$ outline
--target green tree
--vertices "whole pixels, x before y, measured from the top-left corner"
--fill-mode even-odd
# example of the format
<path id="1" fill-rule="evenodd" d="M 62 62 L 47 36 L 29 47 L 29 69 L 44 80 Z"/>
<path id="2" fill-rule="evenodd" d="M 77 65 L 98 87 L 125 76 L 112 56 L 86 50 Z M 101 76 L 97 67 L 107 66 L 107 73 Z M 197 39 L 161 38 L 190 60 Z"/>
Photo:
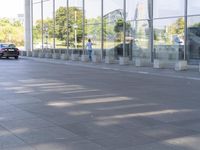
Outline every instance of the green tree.
<path id="1" fill-rule="evenodd" d="M 56 31 L 56 37 L 61 40 L 63 40 L 67 38 L 66 34 L 67 28 L 67 17 L 66 12 L 67 14 L 67 8 L 65 7 L 60 7 L 60 8 L 56 10 L 56 29 L 55 27 Z"/>
<path id="2" fill-rule="evenodd" d="M 85 31 L 85 37 L 90 36 L 94 36 L 95 38 L 95 40 L 101 40 L 101 18 L 99 17 L 95 18 L 93 18 L 87 19 L 85 21 L 86 30 Z"/>
<path id="3" fill-rule="evenodd" d="M 122 41 L 123 40 L 123 36 L 125 35 L 123 35 L 124 21 L 123 19 L 119 19 L 115 22 L 114 31 L 117 35 L 117 39 L 118 41 Z M 129 30 L 131 27 L 130 23 L 126 22 L 125 24 L 126 30 Z"/>
<path id="4" fill-rule="evenodd" d="M 178 35 L 182 35 L 184 33 L 184 29 L 185 23 L 184 18 L 178 18 L 180 19 L 176 19 L 178 20 L 170 26 L 169 29 L 169 33 L 173 35 L 175 34 Z"/>
<path id="5" fill-rule="evenodd" d="M 8 43 L 6 42 L 14 43 L 19 46 L 23 46 L 24 44 L 24 30 L 23 26 L 20 22 L 15 20 L 11 20 L 7 18 L 4 18 L 0 19 L 0 41 L 3 42 Z"/>
<path id="6" fill-rule="evenodd" d="M 67 9 L 66 7 L 60 7 L 60 8 L 56 10 L 56 37 L 61 40 L 66 40 L 67 38 L 67 32 L 69 32 L 69 41 L 72 42 L 73 42 L 75 37 L 74 33 L 76 29 L 77 31 L 77 38 L 78 42 L 81 42 L 83 37 L 82 30 L 83 32 L 82 25 L 82 20 L 83 14 L 82 10 L 76 7 L 69 7 L 68 10 Z M 69 12 L 69 21 L 67 26 L 67 14 L 66 16 L 67 11 Z M 77 29 L 76 27 L 77 25 Z"/>

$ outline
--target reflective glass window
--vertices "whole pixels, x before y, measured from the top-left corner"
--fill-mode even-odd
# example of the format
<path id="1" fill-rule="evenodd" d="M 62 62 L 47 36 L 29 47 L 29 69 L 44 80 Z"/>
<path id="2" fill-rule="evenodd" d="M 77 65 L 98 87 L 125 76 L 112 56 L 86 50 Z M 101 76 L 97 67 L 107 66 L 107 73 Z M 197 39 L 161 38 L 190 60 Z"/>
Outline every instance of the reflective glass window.
<path id="1" fill-rule="evenodd" d="M 193 17 L 188 17 L 188 47 L 189 59 L 200 59 L 200 16 L 197 16 Z"/>
<path id="2" fill-rule="evenodd" d="M 184 9 L 185 3 L 184 5 L 184 0 L 154 0 L 154 18 L 170 17 L 175 16 L 183 16 L 184 14 Z"/>
<path id="3" fill-rule="evenodd" d="M 83 48 L 83 27 L 82 23 L 83 13 L 83 1 L 81 0 L 69 0 L 69 26 L 68 24 L 69 32 L 69 46 L 70 48 L 82 50 Z"/>
<path id="4" fill-rule="evenodd" d="M 92 39 L 91 40 L 93 44 L 93 49 L 94 53 L 102 54 L 101 53 L 101 40 L 102 42 L 101 35 L 101 0 L 85 0 L 85 33 L 85 43 L 87 43 L 88 39 Z"/>
<path id="5" fill-rule="evenodd" d="M 108 0 L 110 1 L 104 1 L 104 23 L 104 41 L 105 55 L 108 56 L 115 57 L 113 58 L 118 59 L 118 57 L 123 55 L 123 35 L 124 37 L 123 30 L 123 24 L 124 20 L 123 9 L 123 0 L 118 0 L 112 1 Z"/>
<path id="6" fill-rule="evenodd" d="M 198 0 L 188 0 L 188 13 L 189 15 L 193 15 L 200 14 L 200 1 Z"/>
<path id="7" fill-rule="evenodd" d="M 66 50 L 67 46 L 67 37 L 68 39 L 67 34 L 68 30 L 67 25 L 67 0 L 56 0 L 55 13 L 56 18 L 54 19 L 56 19 L 55 34 L 55 40 L 56 48 L 62 49 L 61 48 Z"/>
<path id="8" fill-rule="evenodd" d="M 149 14 L 148 16 L 149 12 L 148 5 L 148 0 L 126 0 L 126 13 L 127 17 L 126 15 L 127 19 L 125 20 L 132 20 L 145 19 L 149 19 Z"/>
<path id="9" fill-rule="evenodd" d="M 54 28 L 53 11 L 53 0 L 44 0 L 43 3 L 43 47 L 44 49 L 48 49 L 53 48 L 53 42 Z"/>
<path id="10" fill-rule="evenodd" d="M 39 2 L 38 0 L 34 0 L 33 3 L 33 47 L 34 51 L 36 49 L 41 49 L 42 47 L 42 27 L 41 12 L 41 0 Z"/>
<path id="11" fill-rule="evenodd" d="M 175 18 L 171 19 L 164 19 L 154 20 L 154 47 L 155 57 L 159 59 L 175 60 L 184 58 L 183 57 L 184 43 L 184 27 L 185 23 L 184 18 Z"/>
<path id="12" fill-rule="evenodd" d="M 148 59 L 150 63 L 151 54 L 150 47 L 150 38 L 149 21 L 147 20 L 145 21 L 131 21 L 127 23 L 126 36 L 126 46 L 127 52 L 129 57 L 133 57 L 133 60 L 135 60 L 135 58 L 141 58 Z"/>

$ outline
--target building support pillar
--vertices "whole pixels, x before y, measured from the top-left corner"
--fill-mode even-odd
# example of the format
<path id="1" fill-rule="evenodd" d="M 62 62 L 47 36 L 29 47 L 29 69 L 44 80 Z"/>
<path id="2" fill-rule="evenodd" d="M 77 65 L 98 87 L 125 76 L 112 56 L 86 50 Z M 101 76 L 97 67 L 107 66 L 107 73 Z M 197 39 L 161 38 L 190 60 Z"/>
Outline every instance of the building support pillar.
<path id="1" fill-rule="evenodd" d="M 32 6 L 32 0 L 24 0 L 25 8 L 25 14 L 24 12 L 25 16 L 25 34 L 24 38 L 25 37 L 24 41 L 25 45 L 25 51 L 32 51 L 32 12 L 31 14 Z"/>

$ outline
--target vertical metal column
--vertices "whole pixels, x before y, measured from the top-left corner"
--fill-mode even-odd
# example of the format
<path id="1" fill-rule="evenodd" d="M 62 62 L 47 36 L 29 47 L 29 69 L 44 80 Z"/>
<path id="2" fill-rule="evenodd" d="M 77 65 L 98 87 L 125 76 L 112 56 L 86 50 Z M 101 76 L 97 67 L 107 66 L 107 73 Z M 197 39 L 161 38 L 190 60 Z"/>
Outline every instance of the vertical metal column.
<path id="1" fill-rule="evenodd" d="M 104 18 L 103 20 L 104 12 L 104 0 L 101 0 L 101 60 L 102 62 L 104 57 L 103 55 L 104 53 L 103 54 L 104 50 Z"/>
<path id="2" fill-rule="evenodd" d="M 123 57 L 126 57 L 127 56 L 126 51 L 126 0 L 124 0 L 123 6 L 124 4 L 123 9 L 124 18 L 122 19 L 124 19 L 123 24 Z"/>
<path id="3" fill-rule="evenodd" d="M 66 22 L 67 24 L 66 23 L 67 29 L 67 55 L 69 55 L 69 0 L 66 0 L 67 4 L 66 5 Z"/>
<path id="4" fill-rule="evenodd" d="M 149 38 L 150 38 L 149 41 L 149 45 L 151 53 L 151 62 L 153 62 L 155 58 L 154 47 L 154 34 L 153 19 L 153 4 L 154 6 L 153 0 L 149 0 L 148 2 L 149 16 L 149 31 L 150 31 L 149 35 L 150 33 Z"/>
<path id="5" fill-rule="evenodd" d="M 188 12 L 188 0 L 185 0 L 185 6 L 184 19 L 185 23 L 184 30 L 184 44 L 185 42 L 184 47 L 184 58 L 182 59 L 186 60 L 186 56 L 188 49 L 188 44 L 187 40 L 188 38 L 187 39 L 188 33 L 188 25 L 187 24 L 188 20 L 187 16 Z"/>
<path id="6" fill-rule="evenodd" d="M 30 44 L 31 50 L 32 52 L 33 50 L 33 0 L 31 0 L 31 4 L 30 8 L 31 6 L 30 10 L 31 12 L 30 17 L 31 15 L 30 20 L 31 24 L 30 29 L 30 35 L 31 33 L 30 38 L 30 42 L 31 46 Z M 25 1 L 26 1 L 27 0 L 25 0 Z"/>
<path id="7" fill-rule="evenodd" d="M 55 52 L 55 46 L 56 48 L 55 43 L 55 31 L 56 23 L 55 10 L 55 4 L 56 6 L 55 0 L 53 0 L 53 48 Z"/>
<path id="8" fill-rule="evenodd" d="M 83 11 L 82 24 L 82 29 L 83 27 L 82 32 L 83 40 L 82 38 L 83 42 L 83 46 L 82 44 L 83 51 L 83 55 L 85 55 L 85 0 L 83 0 L 82 6 L 83 4 L 82 8 L 83 6 Z"/>
<path id="9" fill-rule="evenodd" d="M 41 0 L 41 19 L 42 23 L 41 21 L 42 25 L 41 26 L 42 30 L 41 28 L 42 36 L 42 52 L 44 49 L 44 35 L 43 31 L 44 31 L 43 18 L 43 0 Z"/>

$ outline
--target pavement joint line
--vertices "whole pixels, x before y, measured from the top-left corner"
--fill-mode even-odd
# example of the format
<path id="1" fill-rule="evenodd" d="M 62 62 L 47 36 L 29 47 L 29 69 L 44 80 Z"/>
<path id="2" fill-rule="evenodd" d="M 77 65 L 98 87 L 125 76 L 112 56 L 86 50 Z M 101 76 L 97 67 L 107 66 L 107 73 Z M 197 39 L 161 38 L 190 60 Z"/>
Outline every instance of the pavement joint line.
<path id="1" fill-rule="evenodd" d="M 125 72 L 141 74 L 145 75 L 149 75 L 163 77 L 168 77 L 173 78 L 184 79 L 191 80 L 200 81 L 200 76 L 199 78 L 197 77 L 188 76 L 178 75 L 165 74 L 161 73 L 156 73 L 144 71 L 139 71 L 129 70 L 114 68 L 107 67 L 95 65 L 95 67 L 92 63 L 93 66 L 92 66 L 88 64 L 81 64 L 81 63 L 77 61 L 79 63 L 70 62 L 66 62 L 61 60 L 49 59 L 41 58 L 25 57 L 23 55 L 22 59 L 23 58 L 36 61 L 48 63 L 55 64 L 69 65 L 83 67 L 91 68 L 96 69 L 110 70 L 115 71 Z"/>
<path id="2" fill-rule="evenodd" d="M 138 72 L 138 73 L 143 74 L 151 74 L 149 72 L 139 71 Z"/>

